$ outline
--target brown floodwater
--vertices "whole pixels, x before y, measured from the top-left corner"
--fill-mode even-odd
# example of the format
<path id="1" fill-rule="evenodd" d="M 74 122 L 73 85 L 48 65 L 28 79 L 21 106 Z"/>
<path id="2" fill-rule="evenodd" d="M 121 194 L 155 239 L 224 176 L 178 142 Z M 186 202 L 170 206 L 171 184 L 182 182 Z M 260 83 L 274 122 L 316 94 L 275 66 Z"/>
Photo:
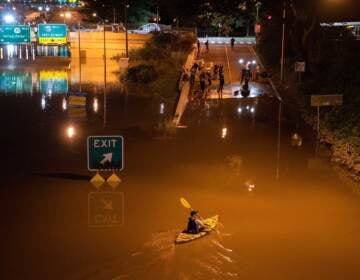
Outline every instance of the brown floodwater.
<path id="1" fill-rule="evenodd" d="M 0 208 L 2 215 L 1 240 L 2 279 L 277 279 L 357 279 L 360 275 L 360 199 L 357 191 L 360 186 L 348 180 L 329 163 L 326 147 L 317 147 L 313 132 L 299 122 L 288 117 L 290 109 L 283 105 L 281 122 L 278 121 L 279 105 L 277 99 L 265 96 L 246 101 L 242 99 L 211 100 L 206 103 L 190 103 L 184 115 L 181 128 L 165 128 L 174 111 L 172 102 L 122 92 L 116 80 L 106 96 L 106 108 L 101 83 L 88 81 L 87 107 L 75 110 L 62 105 L 67 92 L 78 90 L 75 70 L 50 69 L 38 70 L 1 70 L 0 124 L 2 135 L 0 142 L 2 147 Z M 115 192 L 124 194 L 123 225 L 119 227 L 89 227 L 89 194 L 95 192 L 114 192 L 110 186 L 103 186 L 99 191 L 88 182 L 94 174 L 86 170 L 86 138 L 90 135 L 113 135 L 125 136 L 125 170 L 119 173 L 123 181 Z M 216 231 L 201 239 L 187 244 L 175 245 L 174 240 L 177 233 L 184 229 L 189 211 L 180 204 L 179 198 L 184 196 L 203 217 L 220 214 L 220 223 Z M 302 136 L 302 146 L 295 145 L 291 139 L 295 132 Z M 67 139 L 66 130 L 70 124 L 75 128 L 75 137 Z M 94 109 L 95 97 L 99 105 Z"/>

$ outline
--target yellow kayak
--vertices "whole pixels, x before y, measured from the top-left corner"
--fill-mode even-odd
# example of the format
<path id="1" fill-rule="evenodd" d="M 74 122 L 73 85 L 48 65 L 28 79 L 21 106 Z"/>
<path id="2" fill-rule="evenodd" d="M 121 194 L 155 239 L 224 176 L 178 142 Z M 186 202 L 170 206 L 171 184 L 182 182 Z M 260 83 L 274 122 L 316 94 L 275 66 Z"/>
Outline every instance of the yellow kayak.
<path id="1" fill-rule="evenodd" d="M 200 233 L 196 234 L 192 234 L 184 232 L 181 232 L 176 238 L 175 243 L 178 244 L 186 243 L 202 237 L 210 233 L 216 226 L 218 222 L 219 216 L 220 215 L 216 215 L 216 216 L 211 217 L 203 220 L 204 224 L 210 228 L 207 230 L 201 231 Z"/>

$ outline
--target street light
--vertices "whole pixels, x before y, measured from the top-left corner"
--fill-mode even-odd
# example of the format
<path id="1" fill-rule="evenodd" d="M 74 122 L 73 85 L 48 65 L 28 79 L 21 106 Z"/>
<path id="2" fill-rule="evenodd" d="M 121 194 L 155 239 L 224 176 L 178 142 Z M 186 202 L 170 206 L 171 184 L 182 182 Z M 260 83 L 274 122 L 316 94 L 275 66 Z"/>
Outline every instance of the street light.
<path id="1" fill-rule="evenodd" d="M 3 18 L 5 23 L 8 24 L 10 24 L 15 22 L 15 17 L 11 14 L 5 14 Z"/>
<path id="2" fill-rule="evenodd" d="M 66 13 L 62 13 L 61 12 L 60 17 L 64 18 L 63 19 L 64 24 L 66 19 L 70 19 L 72 16 L 73 15 L 69 12 L 64 12 Z"/>

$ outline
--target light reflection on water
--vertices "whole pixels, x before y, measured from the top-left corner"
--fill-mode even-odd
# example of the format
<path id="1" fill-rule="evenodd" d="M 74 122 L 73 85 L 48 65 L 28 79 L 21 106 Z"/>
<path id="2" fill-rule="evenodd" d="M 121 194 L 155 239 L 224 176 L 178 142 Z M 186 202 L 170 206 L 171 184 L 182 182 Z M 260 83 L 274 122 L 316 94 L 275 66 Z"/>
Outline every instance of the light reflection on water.
<path id="1" fill-rule="evenodd" d="M 299 247 L 308 245 L 300 255 L 303 259 L 324 239 L 322 230 L 316 228 L 325 225 L 327 244 L 333 244 L 332 240 L 342 234 L 348 237 L 348 232 L 342 232 L 343 228 L 347 229 L 346 218 L 354 220 L 342 196 L 339 201 L 335 198 L 327 199 L 328 192 L 319 192 L 319 198 L 311 198 L 314 205 L 321 205 L 325 209 L 317 210 L 318 218 L 310 207 L 300 207 L 309 204 L 309 197 L 315 194 L 306 190 L 336 185 L 329 176 L 329 170 L 309 172 L 305 161 L 310 154 L 304 153 L 299 149 L 293 150 L 289 142 L 289 135 L 284 136 L 281 161 L 282 175 L 281 192 L 293 192 L 297 195 L 278 198 L 280 191 L 270 198 L 264 196 L 258 201 L 247 199 L 240 194 L 247 192 L 248 197 L 254 198 L 264 192 L 272 193 L 279 186 L 270 180 L 275 177 L 276 149 L 281 147 L 276 145 L 277 127 L 275 123 L 264 127 L 263 119 L 267 120 L 268 114 L 261 102 L 254 113 L 246 111 L 248 105 L 239 100 L 232 104 L 216 102 L 207 103 L 205 112 L 196 107 L 184 123 L 189 128 L 181 130 L 185 141 L 175 146 L 180 151 L 175 155 L 181 158 L 180 153 L 187 154 L 191 147 L 191 168 L 176 166 L 177 181 L 184 180 L 182 187 L 189 186 L 206 187 L 207 192 L 202 192 L 200 209 L 209 208 L 220 197 L 217 208 L 225 207 L 228 224 L 236 234 L 243 233 L 241 238 L 233 239 L 231 235 L 214 233 L 202 239 L 187 244 L 175 246 L 173 242 L 179 230 L 175 230 L 153 233 L 149 239 L 140 249 L 136 250 L 126 259 L 118 259 L 104 266 L 100 265 L 90 276 L 78 279 L 237 279 L 249 264 L 263 264 L 262 256 L 267 257 L 274 270 L 281 268 L 282 264 L 277 266 L 271 251 L 271 257 L 267 256 L 267 245 L 273 242 L 273 236 L 279 238 L 274 242 L 279 248 L 287 238 L 289 248 L 298 244 L 301 232 L 305 236 L 315 236 L 314 241 L 303 241 Z M 103 97 L 99 96 L 96 103 L 93 95 L 102 91 L 98 87 L 89 87 L 88 108 L 72 108 L 67 105 L 64 81 L 64 77 L 70 90 L 76 90 L 62 70 L 51 74 L 47 72 L 41 75 L 39 71 L 16 73 L 12 71 L 10 81 L 15 81 L 15 87 L 9 86 L 12 95 L 22 93 L 21 86 L 25 86 L 24 93 L 35 98 L 34 104 L 37 108 L 44 107 L 44 114 L 47 118 L 56 111 L 60 112 L 65 124 L 88 121 L 94 117 L 93 111 L 98 108 L 97 116 L 102 114 Z M 157 103 L 152 109 L 147 99 L 143 104 L 135 103 L 131 97 L 126 101 L 120 96 L 119 100 L 112 99 L 109 103 L 109 125 L 117 131 L 123 128 L 128 135 L 154 145 L 154 141 L 150 141 L 147 132 L 141 126 L 144 122 L 144 115 L 151 124 L 147 127 L 154 127 L 152 122 L 163 121 L 162 108 L 167 114 L 171 107 Z M 59 130 L 64 137 L 71 136 L 78 140 L 82 136 L 88 135 L 88 131 L 83 130 L 75 123 L 70 131 L 63 127 Z M 160 133 L 165 136 L 157 139 L 173 139 L 173 132 L 180 131 L 164 121 Z M 342 211 L 343 215 L 333 215 L 333 205 L 344 203 Z M 293 218 L 299 216 L 306 223 L 306 227 L 298 232 L 299 223 Z M 202 166 L 200 159 L 206 161 L 217 160 L 213 170 L 210 164 Z M 245 213 L 242 220 L 228 218 L 235 214 Z M 225 128 L 226 145 L 222 145 L 222 128 Z M 163 169 L 165 164 L 160 165 L 146 164 L 144 170 L 150 166 Z M 226 198 L 226 188 L 227 184 L 232 188 Z M 280 262 L 288 260 L 278 252 Z M 161 141 L 161 149 L 148 149 L 163 152 L 164 145 Z M 329 248 L 335 254 L 341 247 Z M 234 173 L 233 178 L 221 169 Z M 226 165 L 219 164 L 219 159 L 223 159 Z M 244 108 L 240 117 L 238 107 Z M 40 85 L 40 75 L 43 79 L 43 86 Z M 237 255 L 241 251 L 246 258 Z M 258 123 L 251 121 L 257 117 Z M 174 182 L 170 180 L 166 187 Z M 194 189 L 187 189 L 193 194 Z M 257 250 L 252 255 L 252 248 Z M 296 207 L 292 209 L 293 201 Z M 173 219 L 169 213 L 168 219 Z M 324 222 L 324 217 L 330 220 Z M 324 194 L 326 199 L 321 198 Z"/>
<path id="2" fill-rule="evenodd" d="M 78 85 L 80 81 L 85 85 L 89 86 L 85 89 L 92 92 L 98 91 L 98 88 L 103 88 L 105 79 L 109 87 L 119 88 L 119 66 L 116 60 L 108 59 L 107 64 L 106 80 L 104 76 L 103 59 L 83 59 L 81 66 L 81 71 L 77 60 L 73 59 L 72 61 L 64 60 L 44 61 L 40 61 L 39 64 L 29 65 L 20 63 L 16 66 L 10 63 L 6 67 L 5 65 L 0 68 L 0 94 L 31 94 L 35 91 L 44 94 L 65 94 L 70 90 L 78 90 Z M 81 80 L 79 77 L 81 72 Z"/>
<path id="3" fill-rule="evenodd" d="M 64 94 L 68 92 L 69 87 L 69 83 L 68 72 L 64 70 L 58 70 L 54 71 L 46 70 L 35 71 L 25 70 L 4 70 L 0 72 L 0 93 L 8 95 L 19 94 L 32 95 L 36 90 L 43 95 Z"/>
<path id="4" fill-rule="evenodd" d="M 33 82 L 32 77 L 33 79 L 32 73 L 27 71 L 20 71 L 6 70 L 1 72 L 0 73 L 0 92 L 4 94 L 30 94 L 30 96 L 33 92 Z"/>
<path id="5" fill-rule="evenodd" d="M 138 250 L 133 252 L 126 260 L 122 259 L 115 260 L 95 269 L 97 274 L 93 273 L 94 279 L 177 279 L 181 280 L 188 279 L 240 279 L 238 271 L 242 266 L 236 253 L 231 248 L 226 248 L 223 244 L 228 239 L 232 238 L 232 234 L 221 233 L 218 231 L 212 233 L 200 239 L 185 244 L 175 245 L 174 242 L 175 236 L 180 232 L 177 230 L 171 230 L 163 232 L 153 233 L 148 241 Z"/>

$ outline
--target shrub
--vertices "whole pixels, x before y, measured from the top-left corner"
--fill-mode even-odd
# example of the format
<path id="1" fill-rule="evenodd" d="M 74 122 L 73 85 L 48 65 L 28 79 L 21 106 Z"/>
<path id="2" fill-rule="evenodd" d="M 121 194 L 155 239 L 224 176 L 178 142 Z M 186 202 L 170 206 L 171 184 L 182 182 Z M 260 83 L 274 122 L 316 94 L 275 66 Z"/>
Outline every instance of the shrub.
<path id="1" fill-rule="evenodd" d="M 150 42 L 147 42 L 144 48 L 138 50 L 138 59 L 147 60 L 159 60 L 164 59 L 169 56 L 170 51 L 169 53 L 168 49 L 155 46 Z"/>
<path id="2" fill-rule="evenodd" d="M 151 82 L 157 79 L 158 78 L 158 74 L 154 66 L 150 65 L 142 64 L 138 64 L 140 65 L 133 66 L 128 69 L 126 74 L 125 79 L 132 82 L 147 83 Z"/>
<path id="3" fill-rule="evenodd" d="M 130 65 L 127 71 L 120 78 L 127 83 L 123 83 L 127 90 L 143 95 L 150 95 L 168 99 L 174 99 L 178 94 L 178 82 L 181 71 L 187 57 L 193 46 L 194 41 L 194 37 L 188 34 L 172 33 L 155 33 L 151 39 L 145 44 L 144 48 L 136 50 L 130 53 Z"/>

